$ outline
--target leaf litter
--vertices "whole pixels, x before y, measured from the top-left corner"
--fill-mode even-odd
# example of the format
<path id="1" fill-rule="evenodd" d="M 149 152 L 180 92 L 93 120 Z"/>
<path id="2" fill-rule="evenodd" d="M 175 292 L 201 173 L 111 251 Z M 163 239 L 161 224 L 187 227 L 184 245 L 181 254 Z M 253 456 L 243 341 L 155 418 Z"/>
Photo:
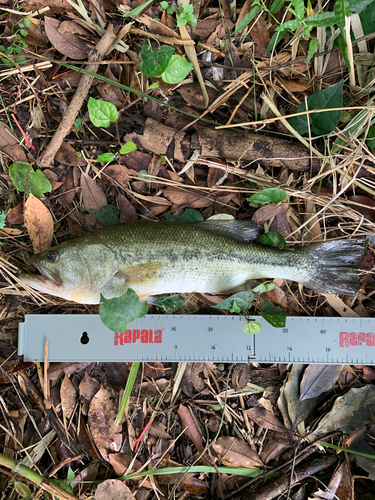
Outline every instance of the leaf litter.
<path id="1" fill-rule="evenodd" d="M 197 222 L 224 215 L 237 219 L 252 219 L 264 227 L 268 243 L 291 246 L 318 241 L 373 234 L 375 221 L 373 93 L 374 2 L 329 2 L 322 7 L 297 0 L 290 2 L 193 2 L 189 4 L 127 2 L 119 7 L 97 0 L 89 5 L 68 0 L 14 2 L 3 0 L 0 39 L 0 70 L 2 89 L 0 111 L 1 207 L 5 225 L 1 229 L 1 323 L 0 352 L 4 435 L 0 447 L 0 463 L 9 470 L 20 461 L 47 479 L 42 492 L 18 471 L 17 481 L 1 473 L 0 488 L 7 495 L 53 494 L 55 498 L 190 498 L 278 498 L 364 498 L 372 496 L 374 477 L 374 369 L 368 366 L 194 363 L 144 363 L 138 371 L 121 424 L 115 422 L 131 367 L 129 363 L 26 364 L 15 353 L 18 325 L 25 313 L 98 314 L 98 306 L 82 306 L 32 291 L 17 281 L 18 269 L 28 269 L 28 256 L 106 225 L 133 220 L 173 220 Z M 364 286 L 356 298 L 318 294 L 286 280 L 258 283 L 255 301 L 246 296 L 231 297 L 194 294 L 159 298 L 148 312 L 235 314 L 242 307 L 267 317 L 279 328 L 288 316 L 318 316 L 373 317 L 373 255 L 371 245 L 360 267 Z M 114 23 L 118 39 L 113 45 L 111 37 L 99 61 L 92 56 L 92 49 Z M 70 121 L 59 139 L 55 155 L 43 164 L 47 145 L 67 114 Z M 87 87 L 78 86 L 89 60 L 92 76 Z M 67 113 L 77 93 L 81 105 Z M 124 26 L 118 26 L 118 15 L 126 14 Z M 355 36 L 347 37 L 344 18 Z M 128 474 L 141 474 L 124 481 Z"/>

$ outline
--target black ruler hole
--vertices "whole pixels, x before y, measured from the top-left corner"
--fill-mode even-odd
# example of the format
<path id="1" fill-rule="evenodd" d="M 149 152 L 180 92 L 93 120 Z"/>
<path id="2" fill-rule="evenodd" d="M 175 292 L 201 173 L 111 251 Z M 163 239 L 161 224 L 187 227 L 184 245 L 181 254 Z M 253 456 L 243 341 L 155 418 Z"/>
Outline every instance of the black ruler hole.
<path id="1" fill-rule="evenodd" d="M 84 345 L 88 344 L 89 342 L 89 338 L 87 332 L 83 332 L 81 337 L 80 342 Z"/>

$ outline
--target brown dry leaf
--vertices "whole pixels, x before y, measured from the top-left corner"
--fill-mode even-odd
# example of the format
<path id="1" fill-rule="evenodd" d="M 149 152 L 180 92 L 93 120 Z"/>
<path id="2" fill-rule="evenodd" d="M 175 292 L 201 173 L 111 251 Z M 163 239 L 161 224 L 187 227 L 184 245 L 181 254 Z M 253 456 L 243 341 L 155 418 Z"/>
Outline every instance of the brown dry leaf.
<path id="1" fill-rule="evenodd" d="M 64 21 L 61 23 L 56 19 L 45 16 L 45 30 L 48 38 L 52 45 L 62 54 L 72 59 L 79 59 L 77 60 L 86 59 L 90 50 L 86 45 L 75 33 L 76 32 L 80 33 L 81 27 L 71 21 Z M 88 34 L 86 30 L 83 31 Z"/>
<path id="2" fill-rule="evenodd" d="M 208 393 L 207 385 L 204 379 L 208 379 L 209 375 L 207 364 L 198 362 L 193 364 L 191 375 L 192 379 L 192 383 L 197 392 L 203 394 Z"/>
<path id="3" fill-rule="evenodd" d="M 81 495 L 89 488 L 92 486 L 92 482 L 96 480 L 99 468 L 100 462 L 96 461 L 97 462 L 92 462 L 86 467 L 77 474 L 71 484 L 75 494 L 77 494 L 79 486 L 79 491 Z"/>
<path id="4" fill-rule="evenodd" d="M 126 472 L 129 466 L 133 463 L 131 471 L 130 469 L 129 474 L 135 473 L 138 470 L 142 468 L 142 464 L 140 461 L 136 460 L 133 462 L 133 458 L 132 456 L 121 453 L 110 453 L 108 457 L 109 462 L 113 468 L 116 475 L 121 476 Z"/>
<path id="5" fill-rule="evenodd" d="M 164 196 L 174 204 L 177 205 L 183 205 L 184 207 L 197 208 L 210 207 L 214 202 L 213 195 L 209 194 L 209 198 L 204 195 L 200 194 L 196 194 L 191 192 L 183 191 L 179 189 L 171 187 L 167 187 L 163 192 Z"/>
<path id="6" fill-rule="evenodd" d="M 283 210 L 283 207 L 279 204 L 272 203 L 267 205 L 263 206 L 256 210 L 252 217 L 252 220 L 262 225 L 269 220 L 274 217 Z"/>
<path id="7" fill-rule="evenodd" d="M 285 450 L 291 448 L 292 444 L 292 440 L 285 437 L 285 434 L 275 434 L 269 430 L 267 434 L 269 438 L 262 450 L 260 457 L 264 464 L 268 464 L 272 460 L 279 458 Z"/>
<path id="8" fill-rule="evenodd" d="M 75 408 L 76 402 L 76 396 L 77 398 L 76 390 L 72 382 L 66 374 L 61 385 L 60 393 L 62 408 L 64 413 L 68 420 L 70 420 L 73 414 Z"/>
<path id="9" fill-rule="evenodd" d="M 362 214 L 371 221 L 375 221 L 375 202 L 370 198 L 366 196 L 360 195 L 347 196 L 347 200 L 357 203 L 355 204 L 353 203 L 351 206 L 353 209 Z"/>
<path id="10" fill-rule="evenodd" d="M 42 201 L 30 193 L 30 194 L 25 204 L 24 218 L 28 233 L 33 246 L 34 253 L 38 253 L 49 249 L 51 245 L 53 237 L 53 232 L 54 228 L 52 215 L 42 202 Z"/>
<path id="11" fill-rule="evenodd" d="M 24 210 L 23 203 L 20 204 L 12 208 L 8 213 L 6 217 L 6 222 L 9 224 L 20 224 L 24 222 Z"/>
<path id="12" fill-rule="evenodd" d="M 244 411 L 245 414 L 258 425 L 265 428 L 279 432 L 283 433 L 288 431 L 285 427 L 277 418 L 272 412 L 268 411 L 263 408 L 259 407 L 254 407 Z"/>
<path id="13" fill-rule="evenodd" d="M 292 232 L 291 229 L 288 219 L 284 210 L 284 208 L 282 211 L 278 212 L 271 224 L 269 230 L 270 231 L 275 231 L 279 232 L 285 239 Z"/>
<path id="14" fill-rule="evenodd" d="M 29 11 L 34 12 L 38 10 L 42 10 L 44 8 L 48 6 L 49 8 L 48 12 L 51 16 L 57 13 L 61 13 L 65 14 L 68 12 L 75 11 L 74 7 L 66 0 L 48 0 L 48 2 L 44 0 L 28 0 L 22 3 L 22 7 L 25 11 Z"/>
<path id="15" fill-rule="evenodd" d="M 128 168 L 122 165 L 110 165 L 106 168 L 103 177 L 102 175 L 103 182 L 108 183 L 112 185 L 111 179 L 121 186 L 123 186 L 129 181 L 132 176 L 138 176 L 138 172 L 134 170 Z"/>
<path id="16" fill-rule="evenodd" d="M 199 453 L 202 453 L 204 449 L 202 433 L 198 422 L 196 418 L 191 409 L 183 405 L 180 405 L 178 411 L 179 416 L 181 420 L 182 429 L 185 429 L 185 433 L 191 440 L 193 442 Z"/>
<path id="17" fill-rule="evenodd" d="M 151 156 L 148 154 L 140 151 L 136 150 L 121 156 L 125 166 L 138 172 L 142 170 L 148 171 L 148 167 L 151 161 Z"/>
<path id="18" fill-rule="evenodd" d="M 55 159 L 59 162 L 71 166 L 84 166 L 87 164 L 86 160 L 82 157 L 77 157 L 77 152 L 71 145 L 64 141 L 56 154 Z"/>
<path id="19" fill-rule="evenodd" d="M 169 381 L 163 378 L 162 379 L 156 380 L 153 382 L 142 382 L 140 386 L 140 392 L 142 397 L 146 398 L 162 394 L 165 391 L 169 384 Z"/>
<path id="20" fill-rule="evenodd" d="M 118 87 L 107 82 L 102 82 L 96 87 L 104 101 L 110 102 L 115 105 L 118 110 L 124 106 L 126 100 L 122 90 Z M 103 76 L 113 81 L 118 83 L 119 81 L 113 74 L 109 66 L 108 65 Z"/>
<path id="21" fill-rule="evenodd" d="M 149 435 L 166 439 L 171 439 L 171 435 L 166 432 L 166 425 L 163 424 L 159 421 L 154 420 L 149 428 Z"/>
<path id="22" fill-rule="evenodd" d="M 83 172 L 81 174 L 81 186 L 82 192 L 83 202 L 87 211 L 91 209 L 101 211 L 104 206 L 107 206 L 107 201 L 106 196 L 102 190 L 90 176 Z"/>
<path id="23" fill-rule="evenodd" d="M 258 468 L 264 466 L 256 452 L 252 450 L 250 446 L 240 439 L 233 437 L 220 437 L 212 446 L 221 458 L 222 463 L 228 466 L 235 466 L 249 468 Z"/>
<path id="24" fill-rule="evenodd" d="M 201 39 L 206 39 L 214 32 L 217 27 L 221 22 L 220 15 L 214 14 L 214 15 L 207 17 L 204 19 L 199 19 L 196 26 L 192 28 L 194 35 L 199 37 Z"/>
<path id="25" fill-rule="evenodd" d="M 125 485 L 122 481 L 115 479 L 107 479 L 99 484 L 95 492 L 95 500 L 136 500 L 132 493 L 128 486 Z"/>
<path id="26" fill-rule="evenodd" d="M 91 401 L 88 414 L 88 423 L 91 433 L 96 445 L 104 460 L 108 460 L 108 454 L 111 452 L 117 452 L 120 450 L 122 441 L 122 426 L 115 424 L 117 413 L 117 406 L 110 393 L 103 386 L 95 395 Z"/>
<path id="27" fill-rule="evenodd" d="M 93 397 L 100 389 L 100 383 L 93 378 L 89 376 L 86 371 L 84 377 L 81 381 L 79 385 L 79 395 L 83 398 L 82 411 L 83 415 L 87 415 L 89 407 L 90 402 Z"/>
<path id="28" fill-rule="evenodd" d="M 224 18 L 218 25 L 215 30 L 209 37 L 207 40 L 207 44 L 210 45 L 214 45 L 216 41 L 216 38 L 221 39 L 225 36 L 227 32 L 231 32 L 232 31 L 234 26 L 233 22 L 229 19 L 228 18 Z"/>
<path id="29" fill-rule="evenodd" d="M 273 289 L 268 292 L 266 292 L 266 296 L 275 304 L 280 306 L 286 309 L 287 307 L 287 298 L 284 292 L 279 286 L 275 285 Z"/>
<path id="30" fill-rule="evenodd" d="M 22 161 L 27 162 L 27 158 L 23 148 L 19 143 L 19 142 L 10 128 L 4 122 L 0 121 L 0 151 L 2 151 L 10 157 L 14 161 Z"/>
<path id="31" fill-rule="evenodd" d="M 138 216 L 136 211 L 134 207 L 126 197 L 121 194 L 119 194 L 117 198 L 118 205 L 119 211 L 119 221 L 120 223 L 124 223 L 133 220 L 138 220 Z"/>
<path id="32" fill-rule="evenodd" d="M 193 363 L 187 363 L 185 369 L 180 385 L 181 389 L 189 398 L 193 396 L 192 372 L 192 369 Z"/>
<path id="33" fill-rule="evenodd" d="M 165 377 L 165 369 L 162 363 L 158 362 L 146 362 L 148 363 L 144 363 L 144 376 L 154 379 Z"/>
<path id="34" fill-rule="evenodd" d="M 255 23 L 251 22 L 250 25 L 251 25 L 250 34 L 255 44 L 255 53 L 260 56 L 264 55 L 270 40 L 266 22 L 265 21 L 262 16 L 257 17 Z"/>
<path id="35" fill-rule="evenodd" d="M 198 81 L 193 83 L 185 84 L 180 87 L 178 91 L 188 105 L 193 107 L 197 109 L 205 109 L 206 107 L 200 86 Z M 219 96 L 219 92 L 211 87 L 206 87 L 206 90 L 209 97 L 209 104 L 212 104 L 217 97 Z"/>
<path id="36" fill-rule="evenodd" d="M 232 385 L 233 387 L 236 391 L 245 387 L 250 377 L 250 365 L 247 363 L 237 363 L 232 373 Z"/>
<path id="37" fill-rule="evenodd" d="M 289 90 L 289 92 L 295 93 L 300 92 L 304 92 L 309 88 L 309 84 L 308 82 L 304 82 L 297 80 L 280 79 L 280 84 Z M 278 79 L 276 79 L 276 83 L 278 83 Z"/>

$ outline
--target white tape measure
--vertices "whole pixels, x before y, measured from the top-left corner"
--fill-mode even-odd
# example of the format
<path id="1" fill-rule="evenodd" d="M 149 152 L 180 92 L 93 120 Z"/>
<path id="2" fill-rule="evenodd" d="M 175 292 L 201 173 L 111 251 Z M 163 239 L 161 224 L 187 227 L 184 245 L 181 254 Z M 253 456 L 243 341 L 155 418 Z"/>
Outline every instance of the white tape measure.
<path id="1" fill-rule="evenodd" d="M 335 318 L 287 317 L 285 328 L 274 328 L 260 316 L 250 316 L 263 325 L 260 332 L 254 336 L 242 332 L 246 322 L 244 317 L 217 315 L 148 315 L 131 323 L 125 333 L 115 333 L 104 326 L 98 315 L 26 315 L 24 323 L 20 323 L 18 353 L 24 356 L 24 361 L 44 361 L 45 340 L 48 339 L 48 362 L 72 361 L 194 361 L 284 363 L 329 364 L 375 364 L 375 318 Z"/>

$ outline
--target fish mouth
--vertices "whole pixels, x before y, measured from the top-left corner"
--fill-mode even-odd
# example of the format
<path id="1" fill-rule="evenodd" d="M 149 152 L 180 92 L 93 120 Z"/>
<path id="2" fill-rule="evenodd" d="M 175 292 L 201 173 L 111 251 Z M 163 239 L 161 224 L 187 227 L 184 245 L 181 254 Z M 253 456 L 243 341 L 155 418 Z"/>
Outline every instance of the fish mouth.
<path id="1" fill-rule="evenodd" d="M 43 268 L 36 262 L 32 262 L 36 272 L 26 273 L 22 273 L 19 275 L 19 279 L 26 284 L 32 287 L 39 289 L 40 291 L 44 291 L 47 289 L 54 289 L 52 290 L 60 289 L 62 285 L 62 281 L 59 275 Z"/>

